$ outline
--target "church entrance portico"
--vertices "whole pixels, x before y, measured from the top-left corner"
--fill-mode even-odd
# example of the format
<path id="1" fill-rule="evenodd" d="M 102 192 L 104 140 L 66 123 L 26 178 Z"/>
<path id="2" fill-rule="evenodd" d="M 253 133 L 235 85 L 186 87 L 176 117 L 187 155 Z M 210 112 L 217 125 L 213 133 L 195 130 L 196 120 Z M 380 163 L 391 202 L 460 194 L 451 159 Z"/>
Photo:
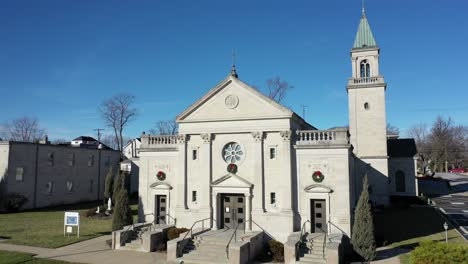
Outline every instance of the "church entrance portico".
<path id="1" fill-rule="evenodd" d="M 228 174 L 212 182 L 212 203 L 214 215 L 213 216 L 214 220 L 213 229 L 228 228 L 234 229 L 238 226 L 238 230 L 251 230 L 251 225 L 250 221 L 252 216 L 251 212 L 252 196 L 252 184 L 236 174 Z"/>

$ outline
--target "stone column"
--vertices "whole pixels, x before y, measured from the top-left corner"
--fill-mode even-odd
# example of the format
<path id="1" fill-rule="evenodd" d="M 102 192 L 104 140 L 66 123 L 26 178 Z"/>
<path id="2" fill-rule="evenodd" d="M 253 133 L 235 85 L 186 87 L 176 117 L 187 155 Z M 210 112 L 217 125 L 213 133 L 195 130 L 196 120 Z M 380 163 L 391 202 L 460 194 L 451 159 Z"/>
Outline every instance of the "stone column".
<path id="1" fill-rule="evenodd" d="M 176 196 L 176 209 L 181 210 L 188 209 L 187 202 L 187 146 L 186 141 L 187 135 L 182 134 L 177 135 L 178 151 L 178 168 L 177 187 L 175 188 Z"/>
<path id="2" fill-rule="evenodd" d="M 252 132 L 251 134 L 254 140 L 253 147 L 253 158 L 256 162 L 254 164 L 254 179 L 253 183 L 254 185 L 253 190 L 252 207 L 252 211 L 256 214 L 260 214 L 266 212 L 265 207 L 265 199 L 264 172 L 263 168 L 264 166 L 263 143 L 263 139 L 264 137 L 263 132 Z"/>
<path id="3" fill-rule="evenodd" d="M 280 151 L 282 151 L 281 157 L 282 169 L 282 176 L 286 180 L 282 183 L 283 187 L 281 192 L 280 201 L 280 207 L 281 211 L 292 212 L 292 170 L 291 161 L 292 163 L 291 154 L 291 138 L 292 134 L 290 130 L 285 131 L 281 131 L 280 134 L 282 138 L 282 146 Z"/>
<path id="4" fill-rule="evenodd" d="M 245 225 L 246 230 L 252 231 L 252 224 L 250 220 L 252 219 L 251 205 L 251 201 L 252 197 L 250 193 L 246 193 L 245 196 L 246 206 L 245 210 L 246 214 L 245 213 L 246 219 L 245 218 L 246 223 L 246 227 Z"/>
<path id="5" fill-rule="evenodd" d="M 209 133 L 200 135 L 203 141 L 200 151 L 200 171 L 201 189 L 198 191 L 199 201 L 201 211 L 205 212 L 205 211 L 209 214 L 205 217 L 211 217 L 211 200 L 210 202 L 211 194 L 210 196 L 212 178 L 211 171 L 211 141 L 212 135 Z"/>
<path id="6" fill-rule="evenodd" d="M 212 228 L 213 230 L 217 230 L 219 222 L 222 220 L 218 218 L 218 213 L 217 215 L 218 210 L 218 206 L 217 193 L 212 193 L 212 197 L 213 211 L 213 219 L 216 219 L 216 221 L 212 221 Z"/>

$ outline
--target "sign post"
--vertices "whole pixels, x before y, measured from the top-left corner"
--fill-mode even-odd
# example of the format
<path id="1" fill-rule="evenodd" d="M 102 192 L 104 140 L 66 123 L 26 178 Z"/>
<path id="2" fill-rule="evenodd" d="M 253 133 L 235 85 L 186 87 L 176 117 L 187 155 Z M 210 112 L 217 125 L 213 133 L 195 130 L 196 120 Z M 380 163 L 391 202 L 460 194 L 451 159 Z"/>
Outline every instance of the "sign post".
<path id="1" fill-rule="evenodd" d="M 65 237 L 66 233 L 72 233 L 73 226 L 77 226 L 77 237 L 79 238 L 80 231 L 79 220 L 79 213 L 77 212 L 65 212 L 64 219 L 64 235 Z"/>

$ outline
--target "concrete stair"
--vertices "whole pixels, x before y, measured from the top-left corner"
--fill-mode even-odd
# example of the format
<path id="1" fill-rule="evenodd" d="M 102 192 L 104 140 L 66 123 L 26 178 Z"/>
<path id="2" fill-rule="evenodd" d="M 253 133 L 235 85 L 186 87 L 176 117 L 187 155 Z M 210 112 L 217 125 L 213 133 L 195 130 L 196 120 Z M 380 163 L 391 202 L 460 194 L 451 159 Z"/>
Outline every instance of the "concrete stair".
<path id="1" fill-rule="evenodd" d="M 322 234 L 309 234 L 306 239 L 306 242 L 300 243 L 299 254 L 299 260 L 295 263 L 310 264 L 326 264 L 326 254 L 324 257 L 324 242 L 325 236 Z"/>
<path id="2" fill-rule="evenodd" d="M 142 251 L 142 240 L 141 238 L 143 233 L 149 230 L 146 228 L 139 228 L 134 230 L 125 243 L 122 247 L 120 247 L 121 250 L 138 251 Z"/>
<path id="3" fill-rule="evenodd" d="M 197 236 L 193 239 L 192 243 L 188 243 L 184 249 L 184 253 L 187 251 L 187 254 L 185 254 L 179 259 L 185 263 L 196 264 L 194 263 L 203 264 L 213 264 L 228 263 L 229 261 L 226 252 L 226 247 L 231 236 L 233 232 L 229 232 L 226 230 L 213 230 Z"/>

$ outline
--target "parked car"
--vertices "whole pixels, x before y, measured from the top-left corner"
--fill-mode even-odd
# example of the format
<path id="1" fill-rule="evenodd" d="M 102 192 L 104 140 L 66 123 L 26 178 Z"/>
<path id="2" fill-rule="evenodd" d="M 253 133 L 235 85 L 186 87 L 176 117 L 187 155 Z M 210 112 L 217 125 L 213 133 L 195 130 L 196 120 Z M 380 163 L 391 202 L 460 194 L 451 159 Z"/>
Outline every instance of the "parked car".
<path id="1" fill-rule="evenodd" d="M 466 173 L 467 171 L 467 169 L 463 168 L 453 168 L 455 169 L 450 169 L 449 172 L 452 173 Z"/>

